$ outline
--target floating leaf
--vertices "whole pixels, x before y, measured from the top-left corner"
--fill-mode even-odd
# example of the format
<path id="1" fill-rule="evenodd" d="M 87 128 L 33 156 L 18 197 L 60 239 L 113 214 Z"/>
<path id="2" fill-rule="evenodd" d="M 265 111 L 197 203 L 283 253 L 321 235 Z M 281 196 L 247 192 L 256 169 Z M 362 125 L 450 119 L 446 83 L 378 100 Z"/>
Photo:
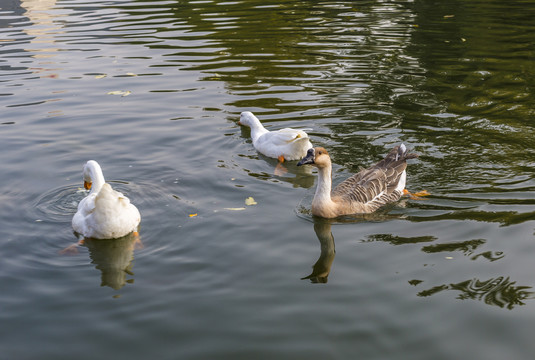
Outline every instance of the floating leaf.
<path id="1" fill-rule="evenodd" d="M 128 91 L 118 90 L 116 91 L 111 91 L 106 94 L 111 95 L 118 95 L 123 96 L 121 97 L 127 96 L 131 94 L 131 91 Z"/>
<path id="2" fill-rule="evenodd" d="M 245 203 L 247 206 L 256 205 L 257 203 L 254 199 L 253 197 L 249 197 L 245 199 Z"/>
<path id="3" fill-rule="evenodd" d="M 245 207 L 240 207 L 242 208 L 224 208 L 225 210 L 236 211 L 240 211 L 245 210 Z"/>
<path id="4" fill-rule="evenodd" d="M 446 257 L 445 258 L 445 259 L 450 260 L 454 259 L 452 258 L 454 257 L 448 256 Z"/>
<path id="5" fill-rule="evenodd" d="M 195 217 L 199 214 L 196 213 L 192 213 L 194 214 L 189 214 L 189 217 Z"/>
<path id="6" fill-rule="evenodd" d="M 108 75 L 105 74 L 98 74 L 100 75 L 96 75 L 95 78 L 95 79 L 99 79 L 104 78 Z"/>

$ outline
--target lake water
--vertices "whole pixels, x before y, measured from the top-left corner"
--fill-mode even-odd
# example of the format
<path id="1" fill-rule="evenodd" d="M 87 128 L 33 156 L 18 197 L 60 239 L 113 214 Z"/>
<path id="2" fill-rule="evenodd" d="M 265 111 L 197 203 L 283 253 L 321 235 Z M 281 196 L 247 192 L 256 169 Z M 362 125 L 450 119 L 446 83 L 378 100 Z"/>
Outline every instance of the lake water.
<path id="1" fill-rule="evenodd" d="M 0 357 L 4 359 L 479 359 L 532 359 L 534 354 L 535 308 L 535 125 L 535 1 L 254 1 L 13 0 L 0 2 L 0 167 Z M 285 162 L 286 172 L 274 172 L 278 161 L 258 155 L 251 143 L 249 130 L 236 124 L 241 111 L 253 111 L 270 130 L 286 127 L 309 128 L 313 144 L 327 148 L 333 157 L 335 183 L 380 159 L 400 141 L 421 155 L 408 166 L 408 190 L 427 190 L 431 195 L 421 199 L 407 198 L 372 215 L 326 222 L 309 215 L 316 178 L 315 170 Z M 82 165 L 91 158 L 100 162 L 107 180 L 136 204 L 142 215 L 139 247 L 130 237 L 115 241 L 87 241 L 75 254 L 61 255 L 61 250 L 78 241 L 69 223 L 82 197 Z M 244 203 L 253 196 L 255 205 Z"/>

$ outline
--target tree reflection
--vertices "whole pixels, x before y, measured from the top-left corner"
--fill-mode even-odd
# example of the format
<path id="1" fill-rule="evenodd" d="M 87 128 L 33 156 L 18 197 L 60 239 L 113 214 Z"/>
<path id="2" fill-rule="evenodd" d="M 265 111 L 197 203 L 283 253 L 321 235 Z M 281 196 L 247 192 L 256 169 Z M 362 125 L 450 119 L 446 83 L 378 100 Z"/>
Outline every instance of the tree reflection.
<path id="1" fill-rule="evenodd" d="M 448 252 L 459 251 L 466 255 L 472 255 L 475 250 L 480 246 L 486 243 L 486 240 L 480 239 L 476 239 L 472 240 L 457 242 L 453 242 L 445 243 L 430 245 L 422 247 L 422 251 L 429 253 Z"/>
<path id="2" fill-rule="evenodd" d="M 425 242 L 431 242 L 437 240 L 437 238 L 433 236 L 422 236 L 406 237 L 398 236 L 390 234 L 376 234 L 368 236 L 368 240 L 363 240 L 366 242 L 377 242 L 375 241 L 387 242 L 393 245 L 414 244 Z"/>
<path id="3" fill-rule="evenodd" d="M 416 222 L 424 222 L 444 220 L 475 221 L 479 221 L 491 223 L 497 223 L 503 226 L 508 226 L 520 224 L 532 220 L 535 216 L 535 211 L 524 212 L 512 211 L 491 211 L 459 209 L 453 210 L 450 209 L 446 206 L 428 206 L 431 213 L 434 210 L 443 212 L 443 210 L 449 210 L 448 212 L 424 217 L 416 216 L 410 216 L 410 220 Z M 513 206 L 523 202 L 520 200 L 513 200 Z M 469 204 L 475 201 L 468 199 L 464 200 Z M 426 207 L 419 204 L 417 205 L 422 209 Z M 492 203 L 492 199 L 487 202 Z"/>
<path id="4" fill-rule="evenodd" d="M 453 252 L 457 251 L 466 256 L 471 256 L 470 260 L 476 260 L 481 257 L 482 257 L 492 262 L 502 259 L 505 255 L 502 251 L 487 251 L 475 254 L 476 250 L 486 243 L 486 240 L 482 239 L 474 239 L 465 241 L 441 243 L 423 246 L 421 250 L 427 253 Z M 368 238 L 362 242 L 373 242 L 377 241 L 390 243 L 392 245 L 416 244 L 421 243 L 432 242 L 438 240 L 436 237 L 428 235 L 429 236 L 416 236 L 408 237 L 398 236 L 391 234 L 374 234 L 368 236 Z"/>
<path id="5" fill-rule="evenodd" d="M 476 278 L 462 282 L 435 286 L 429 289 L 421 291 L 417 294 L 420 297 L 427 297 L 446 290 L 451 290 L 460 292 L 457 298 L 462 300 L 471 299 L 483 301 L 487 304 L 498 306 L 502 308 L 512 309 L 516 306 L 525 304 L 525 300 L 534 298 L 531 286 L 519 286 L 508 277 L 503 276 L 483 281 Z M 469 256 L 472 261 L 482 257 L 492 262 L 501 259 L 505 256 L 503 252 L 499 251 L 488 251 L 473 255 L 475 251 L 485 244 L 487 240 L 481 239 L 474 239 L 472 240 L 426 245 L 421 248 L 422 251 L 427 253 L 454 252 L 461 252 L 464 256 Z M 367 241 L 380 241 L 387 242 L 393 245 L 414 244 L 425 242 L 431 242 L 437 240 L 434 236 L 405 237 L 397 236 L 390 234 L 377 234 L 369 236 Z M 409 281 L 409 285 L 418 286 L 424 281 L 415 279 Z"/>
<path id="6" fill-rule="evenodd" d="M 525 305 L 525 300 L 534 298 L 534 292 L 529 290 L 533 288 L 529 286 L 517 286 L 515 281 L 511 281 L 509 277 L 502 276 L 484 281 L 477 279 L 468 280 L 453 284 L 436 286 L 430 289 L 419 292 L 417 295 L 421 297 L 427 297 L 446 290 L 458 291 L 460 294 L 456 297 L 461 300 L 465 300 L 470 299 L 482 301 L 489 305 L 493 305 L 511 310 L 516 306 Z"/>
<path id="7" fill-rule="evenodd" d="M 155 27 L 155 37 L 166 41 L 147 41 L 146 32 L 129 36 L 134 40 L 138 36 L 149 47 L 166 51 L 164 64 L 155 66 L 176 66 L 182 70 L 201 72 L 202 80 L 223 83 L 232 99 L 225 104 L 237 113 L 246 109 L 263 113 L 283 113 L 287 116 L 278 116 L 278 121 L 306 120 L 307 127 L 314 121 L 314 131 L 326 141 L 332 140 L 332 153 L 340 163 L 348 164 L 356 158 L 368 163 L 384 152 L 384 145 L 372 142 L 402 125 L 403 118 L 392 113 L 392 104 L 398 104 L 402 107 L 435 104 L 433 95 L 424 91 L 413 91 L 414 85 L 424 83 L 425 71 L 416 58 L 408 54 L 412 33 L 418 29 L 411 25 L 416 17 L 410 5 L 399 3 L 356 2 L 343 1 L 336 4 L 305 1 L 287 1 L 274 4 L 270 10 L 262 9 L 266 4 L 258 0 L 244 2 L 209 1 L 205 2 L 181 2 L 170 8 L 164 4 L 166 14 L 172 13 L 173 23 Z M 140 1 L 123 9 L 138 17 L 141 11 L 146 11 L 148 17 L 154 16 L 154 5 Z M 333 116 L 343 121 L 325 121 Z"/>
<path id="8" fill-rule="evenodd" d="M 519 285 L 508 277 L 502 276 L 485 280 L 481 280 L 476 278 L 460 282 L 435 286 L 429 289 L 418 292 L 416 296 L 427 297 L 437 294 L 443 291 L 450 290 L 459 292 L 458 299 L 463 300 L 471 299 L 482 301 L 487 304 L 511 310 L 516 306 L 525 305 L 526 300 L 535 298 L 535 292 L 531 291 L 532 287 Z M 335 248 L 334 237 L 331 230 L 332 222 L 326 219 L 314 218 L 314 230 L 319 241 L 321 254 L 313 266 L 312 273 L 301 279 L 308 279 L 314 283 L 327 283 L 330 272 L 335 256 Z M 431 253 L 460 251 L 466 256 L 471 256 L 472 261 L 482 256 L 490 261 L 495 261 L 504 257 L 503 252 L 496 252 L 488 251 L 473 255 L 478 248 L 487 242 L 482 239 L 475 239 L 466 241 L 422 246 L 422 252 Z M 396 245 L 425 243 L 435 241 L 436 237 L 430 236 L 402 237 L 390 234 L 378 234 L 369 236 L 367 241 L 381 241 Z M 424 281 L 415 279 L 408 281 L 412 286 L 420 286 Z"/>

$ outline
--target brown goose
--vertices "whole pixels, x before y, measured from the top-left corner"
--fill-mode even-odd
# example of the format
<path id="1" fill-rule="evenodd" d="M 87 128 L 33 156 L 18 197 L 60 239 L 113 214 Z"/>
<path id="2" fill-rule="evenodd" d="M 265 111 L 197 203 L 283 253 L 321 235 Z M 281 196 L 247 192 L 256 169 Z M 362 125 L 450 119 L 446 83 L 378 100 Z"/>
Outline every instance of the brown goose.
<path id="1" fill-rule="evenodd" d="M 332 185 L 332 169 L 331 160 L 327 151 L 321 147 L 309 149 L 306 156 L 298 162 L 298 166 L 310 164 L 318 168 L 318 182 L 312 205 L 312 213 L 317 216 L 332 218 L 343 215 L 373 212 L 383 205 L 399 200 L 405 187 L 407 159 L 417 158 L 417 154 L 408 153 L 406 146 L 402 144 L 393 148 L 385 158 L 368 169 L 364 169 L 341 183 L 331 191 Z"/>

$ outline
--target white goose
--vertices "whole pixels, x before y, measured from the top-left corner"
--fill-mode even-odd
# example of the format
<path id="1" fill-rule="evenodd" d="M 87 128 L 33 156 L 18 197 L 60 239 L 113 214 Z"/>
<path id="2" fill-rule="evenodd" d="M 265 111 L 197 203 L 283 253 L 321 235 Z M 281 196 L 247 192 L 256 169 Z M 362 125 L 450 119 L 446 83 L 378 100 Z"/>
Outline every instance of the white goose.
<path id="1" fill-rule="evenodd" d="M 86 238 L 107 239 L 119 238 L 136 231 L 140 221 L 140 214 L 137 208 L 132 204 L 128 198 L 121 193 L 112 189 L 111 185 L 105 182 L 101 168 L 96 161 L 90 160 L 85 164 L 83 169 L 84 187 L 91 190 L 87 197 L 83 198 L 78 205 L 78 209 L 72 220 L 72 226 L 74 231 L 82 235 Z"/>
<path id="2" fill-rule="evenodd" d="M 306 153 L 308 149 L 312 148 L 308 135 L 305 131 L 291 128 L 286 128 L 275 131 L 267 131 L 258 118 L 252 112 L 246 111 L 241 113 L 238 124 L 250 127 L 253 145 L 257 151 L 269 157 L 278 158 L 280 162 L 287 160 L 297 160 L 302 158 Z"/>
<path id="3" fill-rule="evenodd" d="M 403 193 L 406 181 L 406 159 L 417 158 L 418 154 L 409 154 L 404 144 L 393 148 L 385 158 L 368 169 L 364 169 L 341 183 L 331 191 L 332 185 L 332 169 L 331 160 L 327 151 L 323 148 L 319 147 L 308 150 L 307 155 L 296 165 L 310 164 L 318 168 L 318 183 L 312 203 L 312 214 L 327 218 L 334 218 L 342 215 L 370 213 L 384 205 L 398 200 Z"/>

